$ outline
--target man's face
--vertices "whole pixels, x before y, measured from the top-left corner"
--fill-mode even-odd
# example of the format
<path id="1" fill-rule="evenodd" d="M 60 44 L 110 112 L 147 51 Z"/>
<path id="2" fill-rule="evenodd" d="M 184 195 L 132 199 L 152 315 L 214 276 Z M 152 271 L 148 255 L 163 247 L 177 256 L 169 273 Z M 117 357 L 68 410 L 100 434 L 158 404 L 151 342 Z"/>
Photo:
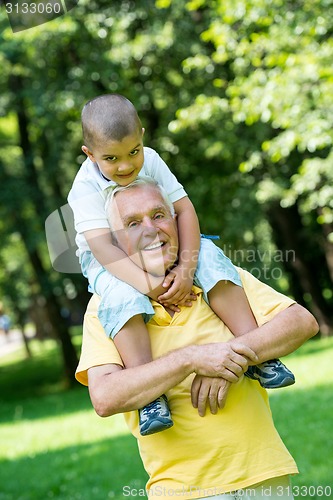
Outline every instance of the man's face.
<path id="1" fill-rule="evenodd" d="M 118 245 L 139 267 L 156 276 L 161 276 L 176 262 L 178 251 L 178 235 L 175 217 L 171 215 L 170 209 L 165 203 L 157 187 L 149 185 L 134 187 L 122 192 L 117 193 L 110 208 L 112 221 L 112 230 Z"/>
<path id="2" fill-rule="evenodd" d="M 83 150 L 92 161 L 97 164 L 103 176 L 121 186 L 126 186 L 136 179 L 143 165 L 144 160 L 143 143 L 143 131 L 138 130 L 132 134 L 125 137 L 120 141 L 110 140 L 102 141 L 93 148 L 92 152 L 85 146 L 82 147 Z"/>

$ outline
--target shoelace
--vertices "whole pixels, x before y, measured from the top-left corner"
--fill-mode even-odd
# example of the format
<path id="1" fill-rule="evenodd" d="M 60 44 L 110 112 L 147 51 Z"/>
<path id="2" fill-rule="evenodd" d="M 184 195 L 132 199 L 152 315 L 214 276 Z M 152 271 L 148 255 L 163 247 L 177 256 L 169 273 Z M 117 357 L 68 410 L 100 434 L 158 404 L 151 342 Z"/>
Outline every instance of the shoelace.
<path id="1" fill-rule="evenodd" d="M 162 407 L 160 402 L 154 401 L 154 402 L 147 404 L 142 411 L 143 416 L 144 416 L 151 414 L 159 412 L 157 411 L 162 411 Z"/>

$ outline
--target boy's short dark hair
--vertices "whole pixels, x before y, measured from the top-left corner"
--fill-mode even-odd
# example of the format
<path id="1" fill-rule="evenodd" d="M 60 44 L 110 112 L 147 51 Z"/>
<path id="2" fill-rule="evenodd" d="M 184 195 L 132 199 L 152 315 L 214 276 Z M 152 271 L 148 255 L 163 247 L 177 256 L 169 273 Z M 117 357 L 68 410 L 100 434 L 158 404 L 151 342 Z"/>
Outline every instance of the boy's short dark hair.
<path id="1" fill-rule="evenodd" d="M 121 141 L 125 137 L 139 131 L 141 132 L 142 126 L 136 110 L 133 104 L 125 97 L 119 94 L 106 94 L 97 97 L 87 102 L 83 108 L 81 116 L 83 137 L 84 143 L 90 150 L 102 140 L 110 140 Z"/>

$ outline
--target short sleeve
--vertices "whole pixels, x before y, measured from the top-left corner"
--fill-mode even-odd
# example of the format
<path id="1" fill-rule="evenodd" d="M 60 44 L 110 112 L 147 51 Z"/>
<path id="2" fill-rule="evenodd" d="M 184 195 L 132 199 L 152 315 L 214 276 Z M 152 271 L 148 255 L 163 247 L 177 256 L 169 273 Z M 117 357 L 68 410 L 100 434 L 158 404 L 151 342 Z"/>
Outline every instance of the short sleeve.
<path id="1" fill-rule="evenodd" d="M 69 203 L 74 215 L 74 219 L 75 229 L 78 233 L 82 233 L 91 229 L 102 228 L 108 228 L 109 224 L 106 216 L 105 207 L 105 191 L 98 191 L 91 186 L 87 182 L 81 181 L 76 185 L 76 192 L 80 192 L 80 196 L 75 196 L 75 192 L 73 189 L 68 198 Z"/>
<path id="2" fill-rule="evenodd" d="M 142 173 L 149 176 L 153 178 L 164 188 L 168 195 L 171 202 L 174 203 L 182 198 L 186 197 L 187 194 L 183 186 L 179 182 L 176 177 L 158 154 L 157 152 L 150 148 L 145 148 L 145 163 L 144 168 Z"/>
<path id="3" fill-rule="evenodd" d="M 278 292 L 268 285 L 261 282 L 250 273 L 242 269 L 238 268 L 239 273 L 241 278 L 244 290 L 247 296 L 253 313 L 259 326 L 263 325 L 275 317 L 280 312 L 295 304 L 294 300 Z"/>

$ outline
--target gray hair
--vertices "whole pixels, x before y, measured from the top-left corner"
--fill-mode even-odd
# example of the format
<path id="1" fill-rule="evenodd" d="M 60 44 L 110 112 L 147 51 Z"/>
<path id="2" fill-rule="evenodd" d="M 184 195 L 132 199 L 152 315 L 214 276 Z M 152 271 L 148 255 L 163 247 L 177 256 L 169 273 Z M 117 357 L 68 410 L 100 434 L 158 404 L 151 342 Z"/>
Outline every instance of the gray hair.
<path id="1" fill-rule="evenodd" d="M 175 214 L 175 210 L 173 204 L 170 200 L 168 195 L 164 188 L 159 184 L 153 178 L 146 176 L 140 176 L 128 185 L 124 186 L 119 186 L 119 185 L 112 189 L 110 189 L 106 197 L 105 206 L 105 211 L 112 231 L 112 218 L 111 216 L 114 199 L 117 193 L 136 188 L 142 186 L 152 186 L 156 188 L 160 193 L 165 204 L 170 211 L 171 215 L 174 216 Z"/>

